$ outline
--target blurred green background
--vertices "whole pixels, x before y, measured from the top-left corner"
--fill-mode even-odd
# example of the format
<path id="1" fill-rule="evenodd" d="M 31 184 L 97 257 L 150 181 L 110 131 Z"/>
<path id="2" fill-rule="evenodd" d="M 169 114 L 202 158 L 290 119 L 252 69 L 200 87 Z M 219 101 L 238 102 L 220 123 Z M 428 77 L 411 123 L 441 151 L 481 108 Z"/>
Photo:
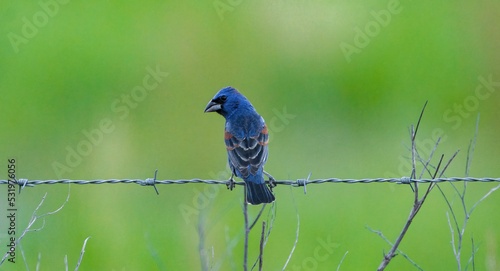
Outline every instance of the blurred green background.
<path id="1" fill-rule="evenodd" d="M 477 177 L 499 177 L 500 59 L 500 3 L 493 1 L 466 2 L 446 1 L 197 1 L 151 1 L 147 3 L 112 1 L 89 2 L 44 0 L 27 2 L 4 1 L 0 5 L 0 124 L 0 152 L 5 172 L 8 158 L 16 158 L 17 177 L 31 179 L 143 179 L 151 177 L 158 168 L 158 179 L 227 179 L 226 154 L 222 139 L 223 117 L 202 112 L 216 91 L 231 84 L 247 96 L 267 122 L 271 131 L 270 154 L 266 169 L 278 180 L 305 178 L 312 171 L 312 178 L 369 178 L 410 176 L 408 127 L 416 122 L 424 102 L 429 101 L 416 141 L 425 158 L 438 135 L 443 136 L 432 164 L 444 152 L 446 162 L 457 149 L 461 150 L 447 171 L 446 176 L 464 176 L 468 144 L 473 137 L 477 116 L 480 112 L 479 132 L 469 175 Z M 85 237 L 90 236 L 80 270 L 200 270 L 204 262 L 212 262 L 215 270 L 241 270 L 243 254 L 242 186 L 230 192 L 223 186 L 198 184 L 158 185 L 159 197 L 152 188 L 132 184 L 71 185 L 70 200 L 60 212 L 46 218 L 44 230 L 27 234 L 22 242 L 28 266 L 34 271 L 40 254 L 40 270 L 61 270 L 66 254 L 70 268 L 76 266 Z M 408 186 L 386 184 L 331 184 L 309 185 L 305 196 L 302 188 L 276 187 L 277 214 L 264 254 L 264 270 L 282 270 L 295 241 L 297 222 L 295 203 L 300 217 L 300 236 L 287 270 L 334 270 L 348 250 L 340 270 L 375 270 L 390 245 L 364 227 L 380 230 L 393 242 L 407 219 L 414 197 Z M 456 270 L 444 200 L 439 190 L 433 190 L 399 248 L 425 270 Z M 461 265 L 466 264 L 472 252 L 471 236 L 478 250 L 475 257 L 476 270 L 500 270 L 500 191 L 496 192 L 477 206 L 465 229 Z M 17 230 L 24 229 L 44 193 L 48 194 L 39 214 L 57 209 L 67 197 L 68 185 L 59 184 L 26 188 L 17 198 Z M 468 184 L 465 204 L 469 208 L 496 184 Z M 6 248 L 6 186 L 0 186 L 0 247 Z M 451 186 L 443 183 L 442 187 L 454 206 L 460 226 L 463 222 L 463 209 Z M 257 259 L 261 222 L 250 234 L 249 263 Z M 416 270 L 400 255 L 390 263 L 388 270 Z M 1 270 L 27 270 L 18 249 L 17 264 L 4 263 Z M 254 218 L 260 207 L 249 206 L 250 216 Z"/>

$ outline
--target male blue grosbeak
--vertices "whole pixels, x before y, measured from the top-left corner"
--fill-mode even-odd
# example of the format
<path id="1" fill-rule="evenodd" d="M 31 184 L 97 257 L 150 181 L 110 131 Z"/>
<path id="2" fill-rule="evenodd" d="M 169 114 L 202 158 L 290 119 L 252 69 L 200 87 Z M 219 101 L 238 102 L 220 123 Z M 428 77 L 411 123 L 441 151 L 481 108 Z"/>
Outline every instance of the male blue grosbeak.
<path id="1" fill-rule="evenodd" d="M 248 203 L 255 205 L 274 202 L 275 198 L 265 183 L 263 174 L 273 178 L 263 170 L 268 156 L 268 140 L 269 142 L 268 130 L 263 118 L 258 114 L 248 99 L 234 88 L 227 87 L 220 90 L 207 105 L 204 112 L 216 112 L 223 116 L 226 120 L 224 135 L 228 158 L 229 163 L 232 173 L 230 181 L 233 182 L 233 176 L 236 175 L 244 180 L 247 188 L 247 199 Z"/>

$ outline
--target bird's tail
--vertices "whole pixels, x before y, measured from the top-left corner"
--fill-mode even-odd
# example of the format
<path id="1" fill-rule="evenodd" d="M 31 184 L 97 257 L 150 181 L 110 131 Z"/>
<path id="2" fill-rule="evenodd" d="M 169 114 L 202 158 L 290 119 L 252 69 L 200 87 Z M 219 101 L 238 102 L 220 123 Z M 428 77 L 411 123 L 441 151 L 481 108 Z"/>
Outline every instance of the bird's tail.
<path id="1" fill-rule="evenodd" d="M 253 205 L 258 205 L 262 203 L 270 203 L 275 201 L 275 197 L 274 196 L 266 185 L 265 183 L 257 183 L 250 181 L 245 181 L 247 189 L 247 202 Z"/>

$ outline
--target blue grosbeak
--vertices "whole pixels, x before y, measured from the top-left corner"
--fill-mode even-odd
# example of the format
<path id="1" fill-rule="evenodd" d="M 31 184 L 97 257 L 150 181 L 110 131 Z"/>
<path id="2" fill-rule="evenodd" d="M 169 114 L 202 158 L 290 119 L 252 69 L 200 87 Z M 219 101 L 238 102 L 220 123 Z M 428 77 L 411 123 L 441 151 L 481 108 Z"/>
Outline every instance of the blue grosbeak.
<path id="1" fill-rule="evenodd" d="M 236 175 L 244 180 L 247 188 L 247 202 L 254 205 L 273 202 L 275 198 L 265 183 L 263 174 L 273 178 L 263 170 L 268 156 L 268 143 L 269 139 L 268 130 L 263 118 L 257 112 L 248 99 L 234 88 L 227 87 L 220 90 L 207 105 L 204 112 L 216 112 L 223 116 L 226 120 L 224 135 L 228 158 L 229 163 L 232 173 L 230 181 L 233 182 L 233 176 Z"/>

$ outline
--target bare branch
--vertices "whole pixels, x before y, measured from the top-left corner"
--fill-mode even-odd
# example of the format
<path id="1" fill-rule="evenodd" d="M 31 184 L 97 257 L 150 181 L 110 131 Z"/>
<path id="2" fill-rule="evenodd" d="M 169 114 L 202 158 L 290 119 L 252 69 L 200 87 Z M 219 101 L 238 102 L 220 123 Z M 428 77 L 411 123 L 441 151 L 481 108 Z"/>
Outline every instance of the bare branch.
<path id="1" fill-rule="evenodd" d="M 452 207 L 446 196 L 443 191 L 437 183 L 437 186 L 442 195 L 446 202 L 449 210 L 451 213 L 453 217 L 457 231 L 460 231 L 459 225 Z"/>
<path id="2" fill-rule="evenodd" d="M 423 203 L 429 194 L 436 184 L 437 183 L 431 183 L 428 188 L 426 192 L 420 201 L 422 203 Z M 444 157 L 444 155 L 441 155 L 441 157 L 437 167 L 436 168 L 433 178 L 435 178 L 438 172 Z"/>
<path id="3" fill-rule="evenodd" d="M 470 257 L 468 262 L 465 268 L 465 270 L 467 270 L 469 265 L 472 263 L 472 265 L 473 271 L 475 270 L 475 254 L 476 254 L 478 250 L 479 249 L 475 247 L 473 236 L 471 235 L 472 250 L 471 257 Z"/>
<path id="4" fill-rule="evenodd" d="M 20 242 L 18 246 L 21 251 L 21 253 L 23 260 L 25 264 L 26 270 L 28 271 L 30 270 L 28 266 L 28 263 L 26 259 L 24 251 L 21 244 L 20 245 Z M 41 257 L 41 255 L 39 255 L 39 260 Z"/>
<path id="5" fill-rule="evenodd" d="M 479 203 L 487 197 L 493 192 L 500 187 L 500 185 L 490 190 L 486 195 L 473 205 L 471 209 L 467 212 L 467 207 L 465 201 L 465 197 L 467 186 L 467 182 L 464 182 L 462 192 L 460 192 L 454 184 L 450 182 L 450 185 L 455 189 L 456 193 L 460 199 L 461 203 L 464 213 L 464 219 L 462 228 L 458 227 L 458 222 L 456 217 L 451 206 L 444 193 L 440 188 L 440 190 L 448 205 L 449 210 L 452 212 L 453 218 L 457 229 L 458 245 L 455 242 L 455 238 L 448 212 L 447 216 L 452 236 L 453 251 L 455 255 L 459 271 L 461 268 L 461 253 L 463 238 L 468 221 L 472 212 Z M 477 140 L 479 119 L 479 113 L 478 115 L 474 137 L 474 139 L 470 141 L 468 148 L 467 155 L 466 166 L 465 173 L 467 179 L 468 177 L 471 163 L 476 141 Z M 474 270 L 474 257 L 475 253 L 474 244 L 473 238 L 471 236 L 472 246 L 472 255 L 467 264 L 465 270 L 472 261 Z"/>
<path id="6" fill-rule="evenodd" d="M 261 237 L 259 249 L 259 255 L 252 267 L 251 270 L 253 270 L 257 264 L 258 262 L 259 264 L 259 271 L 262 271 L 263 259 L 263 253 L 265 246 L 265 238 L 266 234 L 265 233 L 266 225 L 266 221 L 263 221 Z"/>
<path id="7" fill-rule="evenodd" d="M 500 188 L 500 185 L 497 186 L 493 188 L 486 194 L 477 202 L 473 205 L 468 214 L 470 217 L 470 215 L 477 205 L 485 199 L 495 191 Z"/>
<path id="8" fill-rule="evenodd" d="M 340 269 L 340 267 L 343 262 L 345 258 L 348 253 L 348 251 L 346 251 L 346 252 L 342 258 L 337 268 L 337 271 L 341 270 Z"/>
<path id="9" fill-rule="evenodd" d="M 412 124 L 411 129 L 411 134 L 412 152 L 412 172 L 410 176 L 410 178 L 416 178 L 416 166 L 415 157 L 416 151 L 415 138 L 415 134 L 414 127 Z M 415 188 L 414 192 L 415 196 L 415 203 L 419 202 L 418 201 L 418 183 L 415 183 Z"/>
<path id="10" fill-rule="evenodd" d="M 266 238 L 265 243 L 264 241 L 264 246 L 266 246 L 268 239 L 270 235 L 271 229 L 272 231 L 273 226 L 276 216 L 275 217 L 276 209 L 276 202 L 277 201 L 273 202 L 270 209 L 268 213 L 268 217 L 267 221 L 271 221 L 271 222 L 267 231 Z"/>
<path id="11" fill-rule="evenodd" d="M 381 231 L 377 231 L 370 228 L 371 227 L 366 226 L 366 228 L 372 232 L 377 234 L 378 235 L 388 243 L 391 247 L 394 246 L 383 234 Z M 397 251 L 412 264 L 417 268 L 421 270 L 423 270 L 422 268 L 411 259 L 410 259 L 408 255 L 404 253 L 398 248 Z"/>
<path id="12" fill-rule="evenodd" d="M 258 220 L 263 212 L 263 211 L 267 204 L 265 202 L 262 206 L 262 207 L 257 216 L 249 228 L 251 230 L 255 225 Z"/>
<path id="13" fill-rule="evenodd" d="M 244 256 L 243 265 L 244 271 L 247 271 L 248 250 L 248 241 L 250 229 L 248 225 L 248 213 L 247 194 L 247 188 L 245 184 L 244 189 L 244 200 L 243 204 L 244 222 L 245 231 L 244 234 L 245 234 L 244 241 Z"/>
<path id="14" fill-rule="evenodd" d="M 263 252 L 264 248 L 265 230 L 265 226 L 266 222 L 264 221 L 263 221 L 261 237 L 260 244 L 259 262 L 259 271 L 262 271 L 263 263 Z"/>
<path id="15" fill-rule="evenodd" d="M 418 120 L 417 125 L 415 129 L 415 132 L 413 134 L 413 140 L 415 139 L 420 123 L 423 116 L 424 111 L 425 111 L 426 106 L 428 102 L 429 101 L 426 101 L 421 111 L 421 113 Z"/>
<path id="16" fill-rule="evenodd" d="M 478 114 L 476 124 L 475 132 L 473 140 L 471 145 L 470 143 L 469 145 L 468 154 L 467 153 L 466 169 L 465 176 L 468 177 L 469 175 L 471 162 L 475 147 L 476 140 L 478 135 L 478 128 L 480 116 L 479 112 Z M 471 150 L 471 146 L 472 144 L 472 149 Z M 464 192 L 465 194 L 465 191 Z"/>
<path id="17" fill-rule="evenodd" d="M 441 139 L 441 137 L 439 137 L 433 149 L 430 154 L 428 159 L 424 166 L 424 167 L 419 177 L 420 180 L 426 170 L 429 172 L 430 175 L 430 172 L 428 168 L 430 162 L 432 158 L 437 147 L 438 146 Z M 435 179 L 435 174 L 434 177 Z M 420 159 L 420 156 L 419 157 Z"/>
<path id="18" fill-rule="evenodd" d="M 41 201 L 37 207 L 36 207 L 26 228 L 17 240 L 14 246 L 13 245 L 14 248 L 20 244 L 20 242 L 28 232 L 34 231 L 38 231 L 43 229 L 45 225 L 45 216 L 51 215 L 56 213 L 60 211 L 65 205 L 69 200 L 70 194 L 70 186 L 68 186 L 68 194 L 66 199 L 64 203 L 57 209 L 51 212 L 46 213 L 41 215 L 37 215 L 37 212 L 42 205 L 47 195 L 47 193 L 43 196 Z M 30 228 L 34 225 L 34 223 L 41 218 L 43 223 L 41 227 L 36 229 L 34 229 Z M 0 262 L 0 266 L 2 265 L 5 260 L 8 256 L 10 251 L 7 251 L 7 252 L 4 256 Z M 24 257 L 24 253 L 22 253 L 23 255 L 23 259 Z M 27 267 L 27 264 L 25 260 L 26 265 Z"/>
<path id="19" fill-rule="evenodd" d="M 461 150 L 457 150 L 450 159 L 445 166 L 442 171 L 440 175 L 439 176 L 440 179 L 444 174 L 446 170 L 456 156 L 459 152 Z"/>
<path id="20" fill-rule="evenodd" d="M 416 157 L 421 164 L 423 165 L 425 170 L 430 174 L 428 175 L 432 177 L 432 173 L 430 172 L 429 168 L 435 169 L 435 167 L 431 164 L 427 164 L 427 163 L 420 155 L 418 149 L 416 149 Z M 408 147 L 403 141 L 403 147 L 404 145 L 405 149 L 411 153 L 412 151 L 411 147 Z M 437 146 L 436 144 L 431 154 L 431 156 L 432 156 Z M 403 156 L 405 158 L 409 160 L 411 160 L 411 157 Z M 438 141 L 440 141 L 440 138 L 438 138 Z"/>
<path id="21" fill-rule="evenodd" d="M 266 235 L 265 228 L 263 229 L 264 231 L 262 237 L 263 239 L 261 244 L 262 248 L 262 252 L 265 247 L 267 243 L 274 221 L 275 218 L 274 213 L 274 208 L 276 207 L 275 202 L 273 202 L 269 211 L 268 215 L 267 220 L 271 222 Z M 252 271 L 260 260 L 261 256 L 262 255 L 259 255 L 256 259 L 251 269 Z M 263 227 L 267 226 L 267 223 L 263 225 Z M 262 208 L 260 212 L 262 212 L 263 209 Z"/>
<path id="22" fill-rule="evenodd" d="M 283 268 L 283 270 L 285 270 L 291 258 L 296 247 L 298 242 L 299 235 L 300 223 L 299 216 L 297 213 L 297 227 L 295 243 L 294 244 L 287 260 Z"/>
<path id="23" fill-rule="evenodd" d="M 453 187 L 461 201 L 462 206 L 465 214 L 467 217 L 467 208 L 465 202 L 465 188 L 466 188 L 464 185 L 464 192 L 462 195 L 456 186 L 452 183 L 449 184 Z"/>
<path id="24" fill-rule="evenodd" d="M 451 227 L 451 223 L 448 212 L 446 213 L 448 222 L 450 229 L 452 241 L 451 242 L 454 254 L 457 261 L 458 266 L 458 270 L 461 270 L 460 262 L 460 258 L 459 251 L 458 253 L 456 247 L 455 243 L 454 232 L 452 225 Z"/>
<path id="25" fill-rule="evenodd" d="M 38 259 L 36 267 L 36 271 L 38 271 L 40 266 L 41 258 L 41 254 L 39 251 L 38 258 Z M 65 257 L 67 263 L 67 259 L 66 258 L 68 257 Z"/>
<path id="26" fill-rule="evenodd" d="M 292 198 L 296 212 L 297 218 L 297 226 L 296 237 L 295 241 L 294 246 L 293 246 L 288 258 L 283 268 L 284 271 L 290 260 L 297 245 L 299 237 L 300 222 L 299 215 L 296 203 L 292 193 Z"/>
<path id="27" fill-rule="evenodd" d="M 420 183 L 416 182 L 414 192 L 414 203 L 407 220 L 400 234 L 392 246 L 388 254 L 384 255 L 383 259 L 377 270 L 381 271 L 385 269 L 391 260 L 396 256 L 396 252 L 400 244 L 412 222 L 414 218 L 417 214 L 421 208 L 427 196 L 433 188 L 433 184 L 430 185 L 421 200 L 419 200 L 419 184 Z M 423 108 L 418 121 L 416 128 L 412 125 L 410 130 L 412 147 L 411 146 L 412 160 L 412 170 L 411 177 L 416 178 L 416 158 L 417 154 L 416 147 L 416 134 L 422 118 L 423 113 L 425 109 L 427 102 L 426 102 Z M 453 158 L 450 160 L 450 163 Z"/>
<path id="28" fill-rule="evenodd" d="M 85 249 L 87 242 L 91 237 L 90 236 L 86 238 L 83 245 L 80 256 L 79 260 L 76 266 L 75 271 L 77 271 L 80 265 L 83 258 L 84 252 L 85 254 Z"/>

